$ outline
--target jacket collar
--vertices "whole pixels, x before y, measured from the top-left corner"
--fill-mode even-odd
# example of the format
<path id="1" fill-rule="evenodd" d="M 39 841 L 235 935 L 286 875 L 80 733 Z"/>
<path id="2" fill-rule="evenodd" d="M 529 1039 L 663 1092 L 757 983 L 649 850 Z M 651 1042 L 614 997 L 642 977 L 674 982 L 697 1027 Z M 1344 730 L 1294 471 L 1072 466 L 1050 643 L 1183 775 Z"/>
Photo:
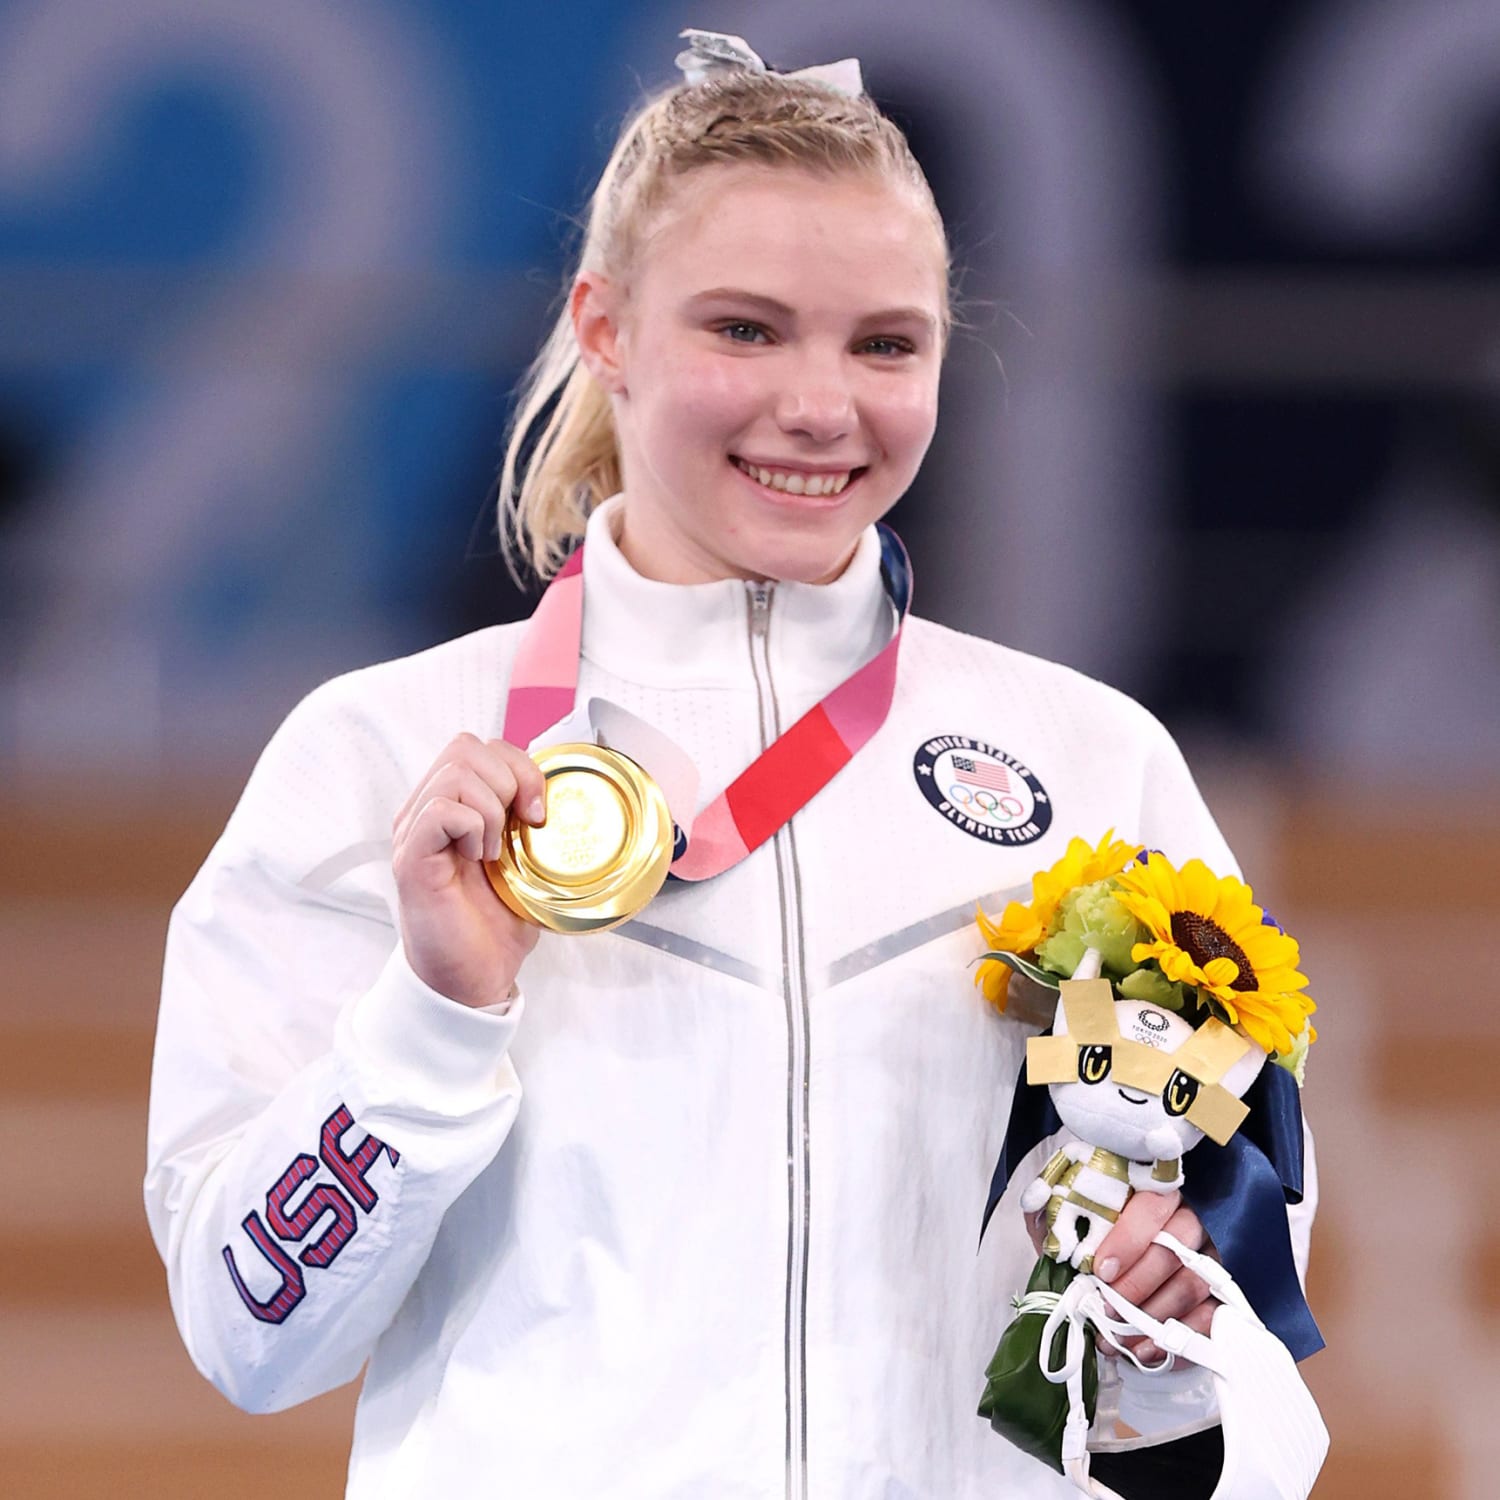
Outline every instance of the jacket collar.
<path id="1" fill-rule="evenodd" d="M 750 634 L 752 585 L 737 578 L 696 585 L 667 584 L 644 578 L 629 565 L 615 542 L 622 499 L 617 495 L 594 509 L 585 532 L 582 654 L 591 664 L 627 681 L 654 687 L 744 687 L 751 677 Z M 780 581 L 772 586 L 768 646 L 772 671 L 779 684 L 825 694 L 875 654 L 888 641 L 896 619 L 880 576 L 880 537 L 873 526 L 866 529 L 846 570 L 832 583 L 817 585 Z"/>

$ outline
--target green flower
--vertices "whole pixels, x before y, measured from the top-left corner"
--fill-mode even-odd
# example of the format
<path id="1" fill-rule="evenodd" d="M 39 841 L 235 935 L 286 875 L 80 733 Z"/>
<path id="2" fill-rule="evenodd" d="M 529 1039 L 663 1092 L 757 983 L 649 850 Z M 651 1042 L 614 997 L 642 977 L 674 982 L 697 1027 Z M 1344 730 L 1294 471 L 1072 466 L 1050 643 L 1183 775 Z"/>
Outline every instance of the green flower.
<path id="1" fill-rule="evenodd" d="M 1114 977 L 1131 973 L 1136 967 L 1130 951 L 1144 933 L 1137 921 L 1115 898 L 1112 877 L 1072 889 L 1061 899 L 1046 937 L 1036 948 L 1037 959 L 1046 970 L 1071 976 L 1088 947 L 1099 950 L 1104 971 Z"/>

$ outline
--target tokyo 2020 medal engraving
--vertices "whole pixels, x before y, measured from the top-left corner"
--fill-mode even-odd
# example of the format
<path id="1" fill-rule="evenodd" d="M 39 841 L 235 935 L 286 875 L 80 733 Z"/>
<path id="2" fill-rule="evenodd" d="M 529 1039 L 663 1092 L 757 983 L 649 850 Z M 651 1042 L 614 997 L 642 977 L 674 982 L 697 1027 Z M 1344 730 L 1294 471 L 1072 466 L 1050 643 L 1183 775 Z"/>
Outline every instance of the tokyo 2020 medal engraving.
<path id="1" fill-rule="evenodd" d="M 521 917 L 562 934 L 604 931 L 632 918 L 657 894 L 666 877 L 673 850 L 673 822 L 662 792 L 650 775 L 628 757 L 599 745 L 580 743 L 545 747 L 534 756 L 547 779 L 547 820 L 539 829 L 513 819 L 507 824 L 500 857 L 484 867 L 499 897 Z"/>

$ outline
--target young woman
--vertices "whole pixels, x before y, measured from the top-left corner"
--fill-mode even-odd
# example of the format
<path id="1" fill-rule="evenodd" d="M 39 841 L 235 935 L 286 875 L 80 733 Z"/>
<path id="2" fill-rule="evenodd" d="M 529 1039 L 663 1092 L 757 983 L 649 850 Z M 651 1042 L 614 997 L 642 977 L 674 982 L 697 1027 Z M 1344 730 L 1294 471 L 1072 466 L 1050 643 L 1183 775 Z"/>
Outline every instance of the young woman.
<path id="1" fill-rule="evenodd" d="M 982 1003 L 971 983 L 974 905 L 1020 887 L 1075 834 L 1120 833 L 1226 869 L 1232 861 L 1170 737 L 1133 701 L 1065 669 L 904 616 L 900 568 L 873 526 L 912 482 L 933 431 L 948 318 L 946 238 L 928 186 L 897 128 L 856 92 L 757 70 L 752 58 L 666 92 L 631 121 L 599 183 L 568 305 L 535 370 L 505 470 L 520 545 L 545 575 L 583 538 L 581 639 L 562 677 L 655 726 L 695 763 L 705 807 L 736 778 L 758 775 L 760 824 L 724 868 L 670 883 L 638 919 L 604 936 L 542 935 L 497 900 L 484 871 L 508 819 L 545 820 L 545 781 L 523 746 L 502 737 L 526 626 L 498 627 L 327 683 L 291 713 L 171 924 L 153 1088 L 147 1201 L 183 1338 L 204 1375 L 248 1410 L 277 1410 L 365 1373 L 349 1481 L 350 1496 L 1039 1496 L 1072 1491 L 976 1418 L 983 1369 L 1033 1255 L 1018 1214 L 974 1245 L 1023 1050 L 1026 1028 Z M 1138 1195 L 1098 1257 L 1101 1272 L 1150 1312 L 1208 1325 L 1203 1286 L 1149 1241 L 1163 1222 L 1192 1245 L 1203 1232 L 1175 1198 Z M 865 690 L 870 662 L 896 663 L 888 707 Z M 682 873 L 709 841 L 707 812 L 688 831 Z M 567 632 L 530 652 L 567 657 Z M 968 812 L 933 782 L 969 790 Z"/>

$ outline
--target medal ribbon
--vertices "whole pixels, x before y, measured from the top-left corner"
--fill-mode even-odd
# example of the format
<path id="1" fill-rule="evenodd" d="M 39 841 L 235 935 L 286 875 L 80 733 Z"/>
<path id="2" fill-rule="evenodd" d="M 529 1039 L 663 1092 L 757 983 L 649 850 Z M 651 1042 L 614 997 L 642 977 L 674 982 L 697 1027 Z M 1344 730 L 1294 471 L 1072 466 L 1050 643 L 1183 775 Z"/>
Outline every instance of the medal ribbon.
<path id="1" fill-rule="evenodd" d="M 899 619 L 888 644 L 787 730 L 703 809 L 686 833 L 686 847 L 673 862 L 670 873 L 681 880 L 700 881 L 723 872 L 769 839 L 838 773 L 884 723 L 893 698 L 900 641 L 910 603 L 912 575 L 908 554 L 894 532 L 880 525 L 881 576 Z M 505 740 L 523 747 L 572 711 L 577 691 L 584 603 L 583 546 L 578 547 L 549 585 L 531 618 L 514 662 L 503 732 Z"/>

